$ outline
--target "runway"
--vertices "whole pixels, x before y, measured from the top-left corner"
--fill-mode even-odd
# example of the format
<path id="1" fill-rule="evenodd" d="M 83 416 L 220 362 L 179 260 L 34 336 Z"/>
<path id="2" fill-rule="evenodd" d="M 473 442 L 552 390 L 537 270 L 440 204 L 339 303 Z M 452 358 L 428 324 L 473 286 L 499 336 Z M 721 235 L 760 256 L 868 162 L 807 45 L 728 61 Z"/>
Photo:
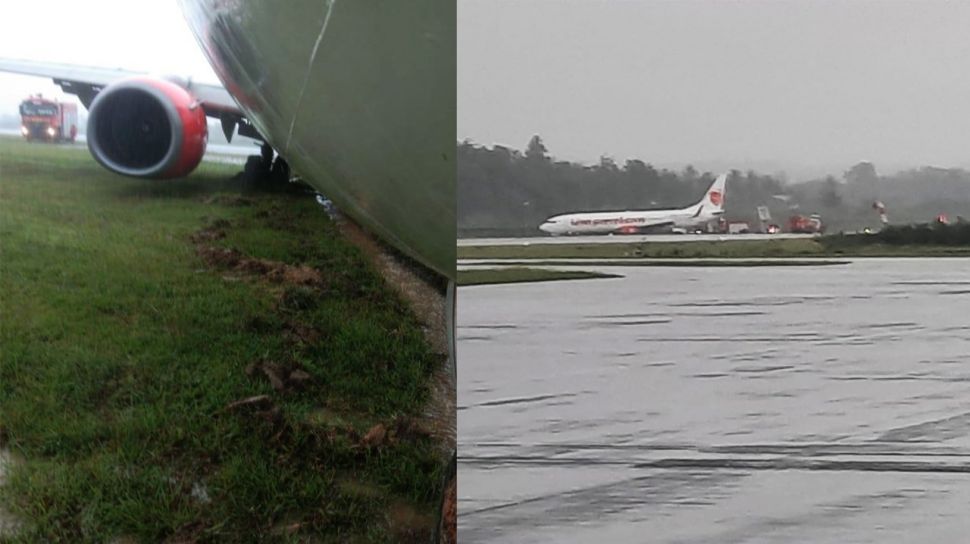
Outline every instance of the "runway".
<path id="1" fill-rule="evenodd" d="M 459 247 L 477 246 L 518 245 L 523 246 L 541 244 L 569 244 L 630 243 L 678 243 L 710 241 L 798 239 L 810 239 L 816 235 L 784 233 L 771 235 L 754 233 L 730 235 L 724 234 L 671 234 L 635 235 L 577 236 L 543 236 L 519 238 L 460 238 L 457 243 Z"/>
<path id="2" fill-rule="evenodd" d="M 970 268 L 966 259 L 858 259 L 845 266 L 719 269 L 607 267 L 625 278 L 461 288 L 458 296 L 460 531 L 462 542 L 740 543 L 959 542 L 970 530 L 965 510 L 970 498 L 970 336 L 965 309 L 970 300 Z"/>

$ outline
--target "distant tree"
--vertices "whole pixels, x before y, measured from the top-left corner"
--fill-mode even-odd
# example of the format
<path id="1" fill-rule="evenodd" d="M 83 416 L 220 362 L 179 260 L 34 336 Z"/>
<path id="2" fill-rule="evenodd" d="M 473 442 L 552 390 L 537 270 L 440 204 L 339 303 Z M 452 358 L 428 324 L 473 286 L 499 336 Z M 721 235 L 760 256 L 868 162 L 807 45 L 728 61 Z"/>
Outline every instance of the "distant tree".
<path id="1" fill-rule="evenodd" d="M 498 158 L 500 162 L 505 164 L 510 165 L 521 156 L 520 155 L 519 151 L 500 145 L 494 145 L 492 154 Z"/>
<path id="2" fill-rule="evenodd" d="M 598 168 L 609 172 L 617 172 L 619 168 L 615 160 L 611 156 L 603 154 L 605 155 L 601 155 L 599 163 Z"/>
<path id="3" fill-rule="evenodd" d="M 548 151 L 539 135 L 534 135 L 529 141 L 524 154 L 526 159 L 532 161 L 540 161 L 544 162 L 549 160 L 547 153 Z"/>
<path id="4" fill-rule="evenodd" d="M 684 169 L 682 174 L 683 180 L 689 182 L 693 182 L 697 180 L 699 176 L 698 172 L 695 167 L 691 165 L 687 165 Z"/>
<path id="5" fill-rule="evenodd" d="M 878 180 L 878 176 L 875 167 L 871 162 L 864 161 L 858 163 L 845 172 L 844 177 L 845 181 L 850 184 L 871 185 L 875 184 Z"/>
<path id="6" fill-rule="evenodd" d="M 623 169 L 626 173 L 636 177 L 643 176 L 647 174 L 649 166 L 641 160 L 637 159 L 630 159 L 625 162 Z"/>
<path id="7" fill-rule="evenodd" d="M 551 215 L 579 211 L 681 207 L 697 201 L 714 177 L 685 167 L 682 171 L 656 169 L 644 160 L 634 158 L 623 161 L 621 169 L 607 154 L 591 165 L 558 160 L 550 155 L 538 134 L 531 139 L 524 152 L 498 145 L 488 148 L 466 140 L 458 143 L 457 178 L 457 198 L 459 229 L 463 236 L 537 235 L 537 225 Z M 769 206 L 774 217 L 785 217 L 790 213 L 820 213 L 831 231 L 861 229 L 873 222 L 872 201 L 879 200 L 886 204 L 895 223 L 928 221 L 942 212 L 952 217 L 970 217 L 970 172 L 960 169 L 918 168 L 880 177 L 871 163 L 858 163 L 845 172 L 846 184 L 831 176 L 797 183 L 786 183 L 780 175 L 733 170 L 729 174 L 725 217 L 732 220 L 757 221 L 757 206 Z"/>
<path id="8" fill-rule="evenodd" d="M 833 176 L 829 175 L 825 179 L 822 186 L 821 201 L 824 206 L 831 208 L 841 208 L 843 204 L 843 200 L 841 192 L 841 188 L 839 183 Z"/>

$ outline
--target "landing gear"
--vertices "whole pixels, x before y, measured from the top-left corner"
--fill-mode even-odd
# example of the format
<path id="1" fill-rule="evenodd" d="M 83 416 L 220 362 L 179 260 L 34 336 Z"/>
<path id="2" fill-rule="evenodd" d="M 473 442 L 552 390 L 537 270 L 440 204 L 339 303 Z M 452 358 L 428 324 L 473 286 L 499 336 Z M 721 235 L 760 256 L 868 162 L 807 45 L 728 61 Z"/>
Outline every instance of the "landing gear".
<path id="1" fill-rule="evenodd" d="M 244 176 L 249 180 L 261 184 L 265 184 L 274 187 L 281 187 L 289 181 L 290 175 L 290 170 L 288 165 L 284 159 L 280 156 L 276 155 L 274 160 L 274 150 L 269 144 L 265 143 L 260 147 L 260 155 L 252 155 L 248 157 L 244 169 Z"/>
<path id="2" fill-rule="evenodd" d="M 272 147 L 268 144 L 264 143 L 261 147 L 260 151 L 260 155 L 248 155 L 244 171 L 247 178 L 251 180 L 262 180 L 268 176 L 272 167 L 273 158 L 274 152 Z"/>
<path id="3" fill-rule="evenodd" d="M 277 156 L 273 162 L 269 174 L 270 182 L 276 185 L 288 183 L 290 179 L 290 170 L 288 164 L 281 156 Z"/>

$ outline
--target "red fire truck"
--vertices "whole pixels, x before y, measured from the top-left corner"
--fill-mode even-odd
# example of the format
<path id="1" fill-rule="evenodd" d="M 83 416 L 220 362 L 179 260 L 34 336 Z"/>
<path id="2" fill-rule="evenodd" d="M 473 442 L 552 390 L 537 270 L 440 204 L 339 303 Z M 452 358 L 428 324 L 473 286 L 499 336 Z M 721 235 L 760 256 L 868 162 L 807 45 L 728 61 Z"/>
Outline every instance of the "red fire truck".
<path id="1" fill-rule="evenodd" d="M 73 142 L 77 135 L 77 105 L 73 103 L 62 102 L 46 99 L 39 94 L 28 98 L 20 104 L 20 112 L 22 121 L 21 132 L 27 141 L 32 141 L 36 140 L 50 142 L 69 141 Z"/>
<path id="2" fill-rule="evenodd" d="M 808 217 L 800 215 L 794 215 L 789 218 L 789 232 L 793 233 L 814 234 L 819 234 L 824 233 L 825 227 L 822 221 L 821 216 L 816 213 Z"/>

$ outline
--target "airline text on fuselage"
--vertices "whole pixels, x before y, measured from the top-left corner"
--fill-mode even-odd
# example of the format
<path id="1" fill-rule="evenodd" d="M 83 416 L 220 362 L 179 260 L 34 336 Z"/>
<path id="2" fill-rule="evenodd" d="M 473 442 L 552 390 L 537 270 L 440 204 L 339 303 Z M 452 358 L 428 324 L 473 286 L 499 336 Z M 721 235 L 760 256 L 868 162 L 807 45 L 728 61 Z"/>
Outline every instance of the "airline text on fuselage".
<path id="1" fill-rule="evenodd" d="M 586 225 L 619 225 L 642 224 L 646 222 L 646 218 L 631 218 L 617 217 L 615 218 L 593 219 L 571 219 L 570 223 L 575 226 Z"/>

